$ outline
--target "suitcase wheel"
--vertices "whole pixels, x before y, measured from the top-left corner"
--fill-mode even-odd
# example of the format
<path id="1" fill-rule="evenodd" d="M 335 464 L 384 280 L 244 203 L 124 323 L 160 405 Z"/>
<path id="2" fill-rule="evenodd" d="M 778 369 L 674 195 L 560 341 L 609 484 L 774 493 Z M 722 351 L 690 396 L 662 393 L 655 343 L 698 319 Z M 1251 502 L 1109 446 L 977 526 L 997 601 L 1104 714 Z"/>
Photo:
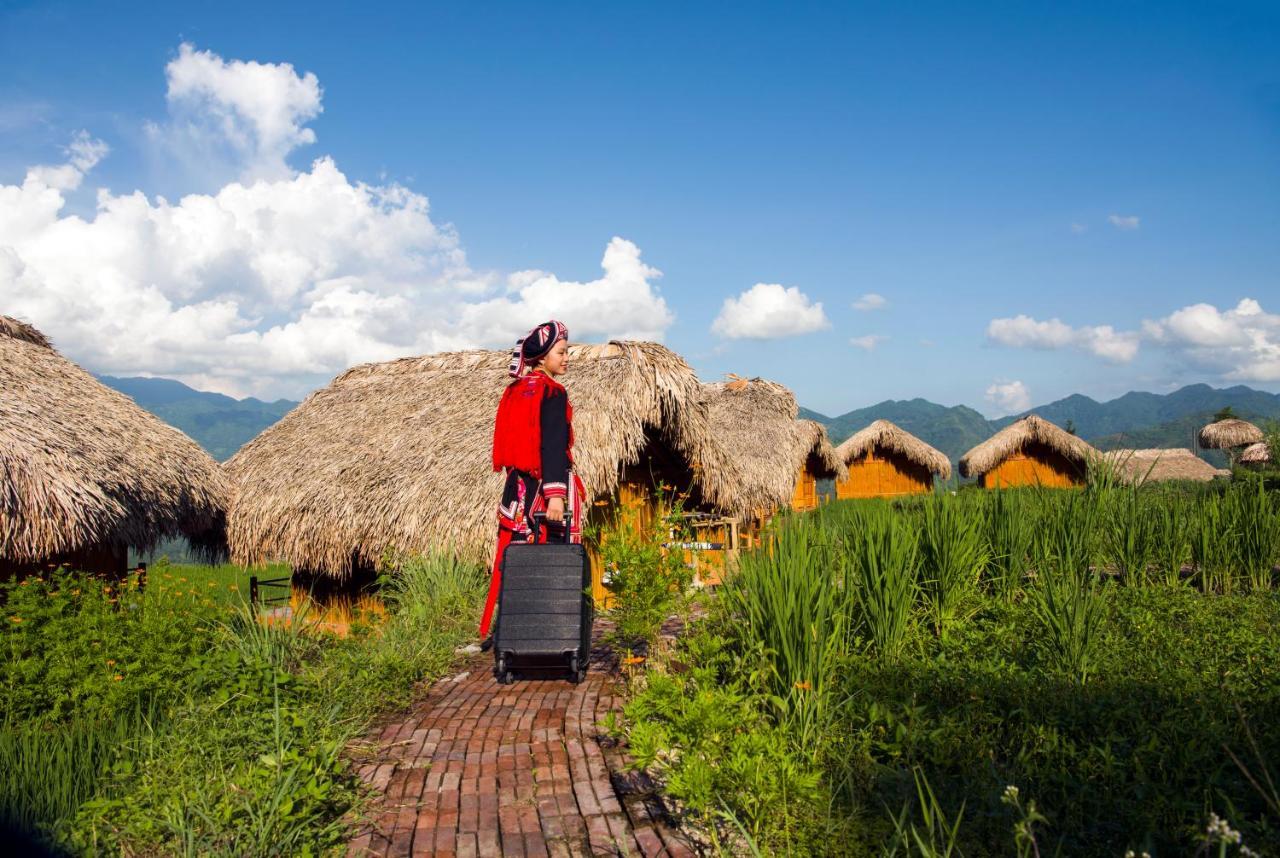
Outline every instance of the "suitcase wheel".
<path id="1" fill-rule="evenodd" d="M 586 678 L 587 666 L 586 662 L 580 662 L 580 657 L 576 654 L 570 657 L 570 671 L 573 683 L 579 684 Z"/>
<path id="2" fill-rule="evenodd" d="M 496 658 L 494 673 L 498 684 L 503 685 L 507 685 L 512 684 L 513 680 L 512 674 L 506 663 L 506 658 L 505 654 L 499 654 Z"/>

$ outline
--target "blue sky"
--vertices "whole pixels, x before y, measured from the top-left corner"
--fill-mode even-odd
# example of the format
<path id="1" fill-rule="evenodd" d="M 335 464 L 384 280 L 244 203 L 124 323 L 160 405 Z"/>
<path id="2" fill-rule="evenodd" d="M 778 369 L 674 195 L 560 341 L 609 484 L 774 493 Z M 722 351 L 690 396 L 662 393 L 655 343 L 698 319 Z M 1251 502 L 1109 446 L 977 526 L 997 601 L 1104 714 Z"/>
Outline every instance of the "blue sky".
<path id="1" fill-rule="evenodd" d="M 298 395 L 353 362 L 433 347 L 505 344 L 509 328 L 542 321 L 526 314 L 596 289 L 610 292 L 577 327 L 592 333 L 653 333 L 687 357 L 707 380 L 728 372 L 773 378 L 794 388 L 801 403 L 831 415 L 893 397 L 971 404 L 989 415 L 1079 392 L 1101 398 L 1201 381 L 1280 390 L 1280 12 L 1277 4 L 911 4 L 429 4 L 373 9 L 346 4 L 220 4 L 204 7 L 0 3 L 0 186 L 10 187 L 10 245 L 23 267 L 0 265 L 0 300 L 51 332 L 63 350 L 99 372 L 151 372 L 234 393 Z M 233 237 L 198 274 L 185 269 L 165 230 L 176 220 L 156 202 L 305 177 L 325 155 L 349 184 L 404 188 L 431 208 L 403 230 L 387 210 L 414 204 L 383 196 L 346 223 L 371 238 L 283 292 L 268 275 L 252 290 L 238 272 L 296 264 Z M 322 113 L 288 100 L 289 143 L 228 145 L 211 109 L 242 131 L 247 110 L 270 111 L 223 72 L 235 61 L 292 65 L 291 76 L 314 75 Z M 55 218 L 25 232 L 11 223 L 38 221 L 28 168 L 77 162 L 80 179 L 51 181 L 63 204 Z M 163 244 L 174 260 L 131 259 L 99 288 L 102 259 L 73 270 L 57 260 L 119 239 L 143 257 Z M 140 189 L 147 212 L 89 229 L 102 187 L 120 200 Z M 173 83 L 184 42 L 213 76 L 179 98 Z M 128 346 L 91 342 L 109 305 L 135 307 L 117 321 Z M 80 130 L 110 150 L 78 162 L 66 150 Z M 621 268 L 601 281 L 601 257 L 616 235 Z M 341 306 L 312 327 L 319 291 Z M 853 309 L 867 293 L 884 297 L 880 309 Z M 548 272 L 532 291 L 513 273 Z M 149 319 L 147 332 L 127 334 L 129 319 Z M 326 254 L 301 239 L 291 254 Z M 432 278 L 432 290 L 407 287 L 414 277 Z M 415 275 L 408 260 L 438 259 Z M 278 212 L 280 194 L 259 205 Z"/>

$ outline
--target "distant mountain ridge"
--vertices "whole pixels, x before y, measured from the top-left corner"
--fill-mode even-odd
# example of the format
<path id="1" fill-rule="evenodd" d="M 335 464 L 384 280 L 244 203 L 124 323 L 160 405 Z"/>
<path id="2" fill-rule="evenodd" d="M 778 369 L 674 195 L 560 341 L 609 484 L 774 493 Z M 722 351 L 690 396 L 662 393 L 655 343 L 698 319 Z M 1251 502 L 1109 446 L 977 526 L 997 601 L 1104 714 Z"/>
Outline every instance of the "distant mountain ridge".
<path id="1" fill-rule="evenodd" d="M 102 383 L 132 398 L 141 407 L 184 432 L 203 447 L 215 460 L 226 461 L 241 447 L 282 417 L 299 403 L 284 399 L 268 402 L 251 397 L 239 400 L 222 394 L 196 390 L 176 380 L 162 378 L 97 376 Z"/>
<path id="2" fill-rule="evenodd" d="M 944 406 L 922 399 L 886 401 L 832 418 L 802 407 L 800 415 L 824 424 L 836 445 L 876 419 L 888 419 L 945 453 L 954 463 L 970 448 L 1021 417 L 1034 413 L 1062 427 L 1073 424 L 1078 435 L 1102 449 L 1194 446 L 1195 433 L 1219 410 L 1229 405 L 1238 416 L 1254 421 L 1280 420 L 1280 396 L 1243 386 L 1216 389 L 1206 384 L 1192 384 L 1168 394 L 1133 392 L 1103 403 L 1078 393 L 1021 413 L 989 421 L 968 406 Z M 1204 456 L 1218 465 L 1225 458 L 1211 451 Z"/>

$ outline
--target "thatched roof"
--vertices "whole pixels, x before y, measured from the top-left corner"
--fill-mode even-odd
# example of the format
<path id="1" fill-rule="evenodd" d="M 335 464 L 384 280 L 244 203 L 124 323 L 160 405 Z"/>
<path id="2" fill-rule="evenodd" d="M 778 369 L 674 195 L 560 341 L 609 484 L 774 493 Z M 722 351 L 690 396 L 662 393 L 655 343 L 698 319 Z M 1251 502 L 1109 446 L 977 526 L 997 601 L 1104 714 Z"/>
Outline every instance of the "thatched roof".
<path id="1" fill-rule="evenodd" d="M 1040 444 L 1060 454 L 1070 461 L 1083 467 L 1097 452 L 1091 445 L 1051 423 L 1033 414 L 1019 419 L 969 451 L 960 459 L 959 468 L 962 475 L 969 478 L 978 477 L 994 468 L 1006 459 L 1030 444 Z"/>
<path id="2" fill-rule="evenodd" d="M 881 419 L 873 422 L 844 441 L 837 449 L 837 453 L 846 465 L 876 449 L 886 450 L 904 457 L 945 480 L 951 477 L 951 465 L 946 455 L 889 421 Z"/>
<path id="3" fill-rule="evenodd" d="M 1229 449 L 1249 445 L 1263 440 L 1263 433 L 1258 427 L 1244 420 L 1236 418 L 1230 418 L 1204 426 L 1198 436 L 1199 445 L 1205 449 Z"/>
<path id="4" fill-rule="evenodd" d="M 1125 449 L 1108 451 L 1102 454 L 1105 461 L 1113 465 L 1121 479 L 1128 482 L 1139 481 L 1166 481 L 1185 480 L 1207 482 L 1219 476 L 1230 476 L 1230 471 L 1214 467 L 1209 463 L 1197 457 L 1192 450 L 1184 448 L 1168 449 Z"/>
<path id="5" fill-rule="evenodd" d="M 792 499 L 800 469 L 807 464 L 815 475 L 821 478 L 845 478 L 847 470 L 830 443 L 824 427 L 813 421 L 797 421 L 798 408 L 793 393 L 783 385 L 761 379 L 744 379 L 731 376 L 731 381 L 702 384 L 702 391 L 716 439 L 730 462 L 735 481 L 740 485 L 743 503 L 732 512 L 745 516 L 786 506 Z"/>
<path id="6" fill-rule="evenodd" d="M 148 548 L 163 537 L 184 534 L 199 548 L 215 551 L 220 544 L 228 484 L 214 460 L 187 436 L 138 407 L 131 398 L 108 388 L 56 351 L 39 331 L 17 320 L 0 315 L 0 560 L 23 565 L 104 545 Z"/>
<path id="7" fill-rule="evenodd" d="M 496 510 L 504 480 L 490 468 L 495 411 L 507 382 L 508 352 L 475 350 L 355 366 L 318 391 L 234 455 L 225 465 L 234 483 L 227 533 L 233 559 L 244 564 L 279 558 L 298 567 L 343 577 L 357 565 L 377 565 L 386 550 L 417 552 L 448 545 L 476 558 L 491 556 L 496 534 Z M 604 345 L 572 345 L 570 369 L 564 380 L 574 408 L 576 469 L 592 497 L 605 497 L 617 488 L 621 466 L 638 462 L 648 439 L 656 438 L 697 469 L 698 487 L 705 501 L 725 508 L 741 504 L 710 430 L 696 375 L 678 355 L 653 343 L 617 342 Z"/>
<path id="8" fill-rule="evenodd" d="M 1241 463 L 1246 465 L 1257 466 L 1269 464 L 1272 460 L 1269 445 L 1264 441 L 1260 441 L 1252 444 L 1242 451 L 1238 460 Z"/>

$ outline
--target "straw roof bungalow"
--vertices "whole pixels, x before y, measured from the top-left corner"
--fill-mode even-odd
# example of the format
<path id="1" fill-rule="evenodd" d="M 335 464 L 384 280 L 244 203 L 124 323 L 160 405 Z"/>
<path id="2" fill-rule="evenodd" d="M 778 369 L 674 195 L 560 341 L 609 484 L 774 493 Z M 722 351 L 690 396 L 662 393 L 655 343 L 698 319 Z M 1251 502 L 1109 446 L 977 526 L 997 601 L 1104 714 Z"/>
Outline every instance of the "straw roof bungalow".
<path id="1" fill-rule="evenodd" d="M 1200 431 L 1198 438 L 1200 446 L 1205 449 L 1230 449 L 1247 446 L 1263 440 L 1263 433 L 1256 425 L 1237 418 L 1230 418 L 1209 424 Z"/>
<path id="2" fill-rule="evenodd" d="M 1068 487 L 1084 485 L 1088 462 L 1099 453 L 1084 441 L 1036 415 L 1029 415 L 1014 422 L 966 453 L 958 463 L 962 476 L 978 479 L 984 488 L 993 488 L 1035 485 L 1050 487 Z"/>
<path id="3" fill-rule="evenodd" d="M 1210 463 L 1196 456 L 1192 450 L 1184 448 L 1168 449 L 1122 449 L 1103 452 L 1103 459 L 1114 466 L 1120 479 L 1129 482 L 1189 481 L 1208 482 L 1218 477 L 1230 475 L 1230 471 L 1213 467 Z"/>
<path id="4" fill-rule="evenodd" d="M 847 472 L 832 446 L 822 425 L 810 420 L 797 420 L 798 408 L 793 394 L 785 386 L 762 379 L 745 379 L 730 375 L 730 381 L 702 384 L 703 397 L 716 438 L 732 468 L 730 472 L 743 502 L 734 512 L 745 522 L 760 524 L 778 509 L 789 506 L 799 509 L 807 509 L 818 505 L 817 479 L 845 478 Z"/>
<path id="5" fill-rule="evenodd" d="M 54 564 L 74 566 L 85 571 L 119 574 L 126 569 L 128 547 L 147 549 L 162 539 L 182 534 L 207 553 L 216 553 L 222 543 L 227 482 L 215 462 L 192 439 L 138 407 L 133 400 L 109 388 L 57 352 L 42 332 L 16 319 L 0 315 L 0 575 L 28 573 Z"/>
<path id="6" fill-rule="evenodd" d="M 932 489 L 935 476 L 944 480 L 951 477 L 951 465 L 946 455 L 887 420 L 876 420 L 844 441 L 837 449 L 837 454 L 848 467 L 848 478 L 836 483 L 836 496 L 842 499 L 924 493 Z"/>
<path id="7" fill-rule="evenodd" d="M 346 371 L 240 450 L 225 465 L 234 483 L 227 532 L 233 560 L 251 565 L 274 559 L 290 562 L 295 568 L 346 580 L 354 571 L 376 568 L 386 552 L 419 552 L 448 546 L 474 559 L 491 558 L 496 534 L 496 508 L 504 480 L 491 469 L 491 448 L 496 408 L 507 382 L 508 352 L 472 350 L 365 364 Z M 714 445 L 697 378 L 682 358 L 656 343 L 614 342 L 603 345 L 577 345 L 570 347 L 570 370 L 565 380 L 574 408 L 576 469 L 592 498 L 610 501 L 627 483 L 658 479 L 693 492 L 693 500 L 725 508 L 742 507 L 742 499 L 726 474 L 719 447 Z"/>
<path id="8" fill-rule="evenodd" d="M 1272 459 L 1269 446 L 1264 440 L 1252 444 L 1242 451 L 1238 460 L 1241 464 L 1252 467 L 1261 467 L 1272 463 Z"/>

